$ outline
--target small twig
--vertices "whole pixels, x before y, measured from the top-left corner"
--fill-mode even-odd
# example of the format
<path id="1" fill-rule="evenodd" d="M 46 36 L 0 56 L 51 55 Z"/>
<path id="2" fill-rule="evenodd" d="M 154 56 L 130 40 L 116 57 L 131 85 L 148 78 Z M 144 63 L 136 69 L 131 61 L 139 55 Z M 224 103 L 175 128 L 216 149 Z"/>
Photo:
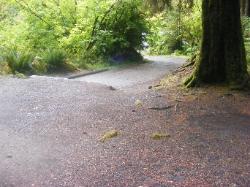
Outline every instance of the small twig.
<path id="1" fill-rule="evenodd" d="M 174 100 L 177 102 L 184 102 L 182 100 L 176 99 Z"/>
<path id="2" fill-rule="evenodd" d="M 180 68 L 175 71 L 173 72 L 175 73 L 182 72 L 186 70 L 184 68 Z"/>
<path id="3" fill-rule="evenodd" d="M 163 107 L 152 107 L 148 109 L 153 110 L 160 111 L 167 110 L 173 107 L 173 105 L 169 106 Z"/>
<path id="4" fill-rule="evenodd" d="M 178 106 L 178 102 L 175 106 L 175 112 L 177 112 Z"/>

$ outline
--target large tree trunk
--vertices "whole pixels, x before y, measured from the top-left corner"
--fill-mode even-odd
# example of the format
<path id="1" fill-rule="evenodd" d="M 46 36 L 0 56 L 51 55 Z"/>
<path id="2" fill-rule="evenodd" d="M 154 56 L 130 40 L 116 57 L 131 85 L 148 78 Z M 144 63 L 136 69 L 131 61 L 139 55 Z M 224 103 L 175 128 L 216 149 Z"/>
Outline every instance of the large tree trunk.
<path id="1" fill-rule="evenodd" d="M 186 82 L 187 87 L 195 86 L 201 83 L 219 83 L 226 82 L 231 84 L 240 86 L 244 84 L 248 78 L 247 69 L 246 58 L 241 26 L 240 15 L 240 4 L 239 0 L 233 0 L 229 2 L 228 0 L 203 0 L 203 4 L 202 7 L 203 13 L 202 17 L 203 21 L 203 36 L 200 57 L 196 70 L 192 76 Z"/>

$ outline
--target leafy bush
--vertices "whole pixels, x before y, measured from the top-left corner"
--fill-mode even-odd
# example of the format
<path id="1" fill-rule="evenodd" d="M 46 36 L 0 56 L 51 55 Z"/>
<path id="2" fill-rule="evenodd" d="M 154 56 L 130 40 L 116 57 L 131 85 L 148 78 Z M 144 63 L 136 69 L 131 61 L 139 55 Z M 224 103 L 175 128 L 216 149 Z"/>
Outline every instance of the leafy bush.
<path id="1" fill-rule="evenodd" d="M 147 38 L 150 48 L 150 52 L 156 54 L 168 54 L 179 50 L 182 54 L 190 54 L 195 52 L 199 46 L 201 31 L 200 8 L 200 4 L 196 3 L 192 8 L 183 7 L 180 13 L 177 5 L 179 1 L 172 1 L 172 6 L 161 6 L 159 11 L 154 11 L 154 14 L 147 14 L 147 10 L 144 5 L 146 1 L 140 0 L 94 0 L 74 1 L 70 0 L 58 1 L 51 1 L 47 0 L 41 1 L 34 0 L 24 1 L 17 1 L 1 0 L 0 27 L 0 57 L 2 48 L 8 49 L 13 48 L 20 53 L 27 51 L 42 59 L 35 58 L 31 65 L 22 65 L 27 68 L 30 67 L 34 73 L 44 73 L 48 70 L 50 72 L 65 69 L 63 68 L 75 69 L 69 62 L 73 62 L 81 67 L 87 67 L 90 65 L 103 63 L 108 60 L 121 59 L 136 61 L 142 59 L 138 51 L 143 49 Z M 59 50 L 51 50 L 44 53 L 48 49 L 61 49 Z M 170 7 L 164 11 L 164 7 Z M 184 6 L 186 1 L 182 1 Z M 13 63 L 9 64 L 14 67 Z"/>
<path id="2" fill-rule="evenodd" d="M 200 3 L 196 3 L 192 8 L 188 9 L 182 9 L 180 13 L 177 6 L 177 8 L 159 13 L 148 19 L 150 24 L 150 35 L 148 35 L 148 41 L 150 48 L 150 53 L 155 54 L 170 54 L 176 51 L 182 54 L 190 55 L 196 52 L 199 48 L 202 30 L 201 23 L 201 14 Z"/>
<path id="3" fill-rule="evenodd" d="M 39 1 L 35 0 L 23 1 L 15 1 L 1 0 L 1 6 L 3 9 L 3 18 L 1 11 L 0 28 L 0 48 L 14 48 L 18 51 L 29 51 L 36 56 L 40 56 L 44 58 L 48 67 L 49 72 L 56 70 L 64 65 L 65 58 L 65 54 L 56 51 L 48 52 L 54 54 L 43 54 L 48 49 L 60 49 L 67 53 L 67 58 L 76 63 L 80 61 L 75 59 L 82 59 L 80 66 L 87 63 L 99 63 L 100 59 L 105 60 L 112 56 L 119 54 L 125 54 L 130 51 L 136 51 L 143 48 L 143 42 L 145 39 L 145 35 L 148 31 L 144 13 L 141 11 L 142 0 L 107 0 L 103 1 L 97 0 L 71 1 L 72 0 L 58 1 Z M 44 72 L 44 66 L 39 60 L 34 63 L 38 72 Z M 92 55 L 92 58 L 87 57 Z"/>
<path id="4" fill-rule="evenodd" d="M 242 20 L 242 28 L 244 36 L 245 40 L 246 39 L 250 38 L 250 18 L 248 17 L 242 17 L 241 22 Z"/>
<path id="5" fill-rule="evenodd" d="M 43 59 L 44 63 L 45 62 L 47 66 L 47 70 L 50 72 L 57 71 L 61 71 L 65 69 L 66 63 L 66 56 L 65 52 L 64 52 L 61 50 L 49 50 L 44 54 Z"/>
<path id="6" fill-rule="evenodd" d="M 242 26 L 244 37 L 245 42 L 246 56 L 247 60 L 248 70 L 250 73 L 250 18 L 248 17 L 242 17 Z"/>
<path id="7" fill-rule="evenodd" d="M 87 17 L 80 18 L 82 23 L 77 25 L 71 30 L 69 36 L 61 38 L 61 48 L 65 49 L 70 54 L 76 54 L 75 56 L 83 61 L 81 64 L 90 63 L 90 64 L 99 63 L 100 59 L 105 60 L 118 54 L 124 54 L 130 51 L 136 51 L 143 48 L 143 41 L 145 41 L 145 35 L 148 31 L 145 17 L 140 8 L 141 2 L 140 0 L 132 1 L 133 0 L 113 1 L 109 0 L 107 1 L 92 1 L 92 3 L 86 1 L 87 9 L 83 9 L 82 12 L 88 12 Z"/>
<path id="8" fill-rule="evenodd" d="M 18 71 L 18 73 L 29 74 L 33 72 L 32 64 L 33 60 L 34 59 L 32 55 L 28 54 L 21 54 L 14 51 L 13 51 L 6 55 L 5 57 L 6 63 L 7 61 L 8 66 L 13 74 L 16 74 Z"/>
<path id="9" fill-rule="evenodd" d="M 41 57 L 36 56 L 33 61 L 32 63 L 32 67 L 35 74 L 43 74 L 47 72 L 47 64 L 43 62 Z"/>
<path id="10" fill-rule="evenodd" d="M 113 55 L 126 52 L 133 50 L 139 50 L 143 48 L 143 41 L 145 41 L 145 37 L 144 33 L 148 32 L 146 24 L 145 18 L 140 9 L 139 10 L 139 5 L 138 1 L 126 0 L 124 1 L 118 1 L 107 11 L 110 11 L 108 15 L 106 11 L 101 20 L 96 23 L 96 28 L 94 31 L 94 35 L 92 38 L 92 43 L 94 43 L 96 49 L 98 54 L 109 55 Z"/>
<path id="11" fill-rule="evenodd" d="M 181 45 L 180 40 L 181 35 L 178 24 L 177 16 L 177 12 L 173 10 L 171 11 L 165 12 L 158 14 L 148 20 L 151 24 L 151 32 L 149 36 L 148 35 L 148 40 L 150 48 L 150 53 L 157 54 L 170 54 L 174 52 L 174 51 L 178 49 L 179 50 L 181 49 Z"/>

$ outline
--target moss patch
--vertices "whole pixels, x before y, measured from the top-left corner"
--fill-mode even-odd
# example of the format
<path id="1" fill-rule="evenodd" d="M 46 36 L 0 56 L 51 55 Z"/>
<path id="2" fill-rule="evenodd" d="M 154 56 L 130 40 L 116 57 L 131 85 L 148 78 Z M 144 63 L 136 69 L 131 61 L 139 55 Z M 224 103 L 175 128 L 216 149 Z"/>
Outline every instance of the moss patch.
<path id="1" fill-rule="evenodd" d="M 159 140 L 167 138 L 170 138 L 171 136 L 169 134 L 156 132 L 157 133 L 153 133 L 151 136 L 152 139 L 155 140 Z"/>
<path id="2" fill-rule="evenodd" d="M 17 72 L 16 72 L 14 76 L 16 78 L 20 79 L 24 79 L 29 78 L 27 76 L 21 73 Z"/>
<path id="3" fill-rule="evenodd" d="M 7 64 L 7 63 L 0 62 L 0 75 L 6 75 L 10 73 L 11 71 L 8 65 Z"/>
<path id="4" fill-rule="evenodd" d="M 118 136 L 119 134 L 120 133 L 116 130 L 112 130 L 105 132 L 100 139 L 101 142 L 103 143 L 109 140 Z"/>
<path id="5" fill-rule="evenodd" d="M 143 102 L 140 100 L 136 100 L 135 102 L 135 106 L 138 107 L 142 107 L 143 106 Z"/>

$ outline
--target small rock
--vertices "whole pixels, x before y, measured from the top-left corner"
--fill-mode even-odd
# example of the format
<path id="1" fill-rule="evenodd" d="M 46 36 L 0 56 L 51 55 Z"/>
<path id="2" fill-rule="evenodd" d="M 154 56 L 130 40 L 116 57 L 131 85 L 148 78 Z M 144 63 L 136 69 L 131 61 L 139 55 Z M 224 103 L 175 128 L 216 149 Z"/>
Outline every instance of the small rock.
<path id="1" fill-rule="evenodd" d="M 149 86 L 148 89 L 152 89 L 153 87 L 154 86 Z"/>
<path id="2" fill-rule="evenodd" d="M 114 91 L 116 90 L 117 89 L 112 86 L 109 86 L 109 89 L 113 91 Z"/>

